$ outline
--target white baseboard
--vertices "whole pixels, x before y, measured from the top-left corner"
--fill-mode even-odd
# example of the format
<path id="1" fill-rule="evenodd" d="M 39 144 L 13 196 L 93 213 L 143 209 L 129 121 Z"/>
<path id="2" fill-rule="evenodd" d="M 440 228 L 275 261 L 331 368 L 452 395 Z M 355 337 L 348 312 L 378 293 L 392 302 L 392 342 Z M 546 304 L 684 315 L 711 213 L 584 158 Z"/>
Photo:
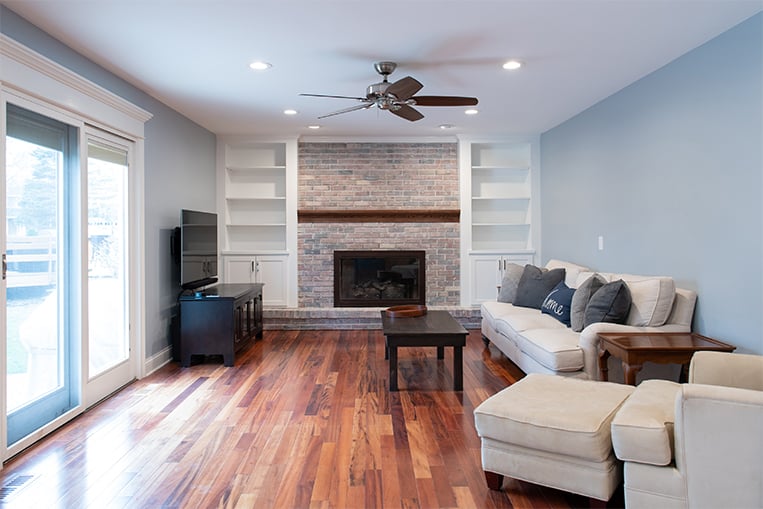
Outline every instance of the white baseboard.
<path id="1" fill-rule="evenodd" d="M 144 376 L 148 376 L 168 363 L 172 361 L 172 356 L 171 347 L 169 346 L 145 360 L 144 367 Z"/>

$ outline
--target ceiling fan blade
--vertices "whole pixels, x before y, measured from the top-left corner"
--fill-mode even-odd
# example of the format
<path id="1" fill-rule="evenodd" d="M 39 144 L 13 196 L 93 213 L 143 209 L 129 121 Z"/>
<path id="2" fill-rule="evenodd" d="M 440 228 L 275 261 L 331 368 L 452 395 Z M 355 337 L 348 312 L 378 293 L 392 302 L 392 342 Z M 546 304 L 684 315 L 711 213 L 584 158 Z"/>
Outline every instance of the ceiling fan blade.
<path id="1" fill-rule="evenodd" d="M 324 115 L 317 117 L 320 119 L 345 113 L 362 109 L 367 109 L 373 106 L 375 104 L 372 102 L 366 102 L 366 103 L 354 106 L 340 110 Z"/>
<path id="2" fill-rule="evenodd" d="M 398 98 L 399 100 L 404 101 L 412 97 L 417 92 L 423 88 L 423 86 L 419 81 L 409 76 L 397 81 L 388 86 L 385 93 L 387 94 L 391 94 Z"/>
<path id="3" fill-rule="evenodd" d="M 331 98 L 352 99 L 362 101 L 366 101 L 367 99 L 368 98 L 362 97 L 357 97 L 345 96 L 333 95 L 315 94 L 301 93 L 300 96 L 318 97 Z"/>
<path id="4" fill-rule="evenodd" d="M 445 96 L 414 96 L 410 98 L 419 106 L 473 106 L 478 104 L 478 99 L 473 97 Z"/>
<path id="5" fill-rule="evenodd" d="M 407 120 L 412 121 L 416 121 L 424 118 L 424 115 L 415 109 L 410 106 L 404 104 L 399 106 L 399 108 L 388 110 L 392 113 Z"/>

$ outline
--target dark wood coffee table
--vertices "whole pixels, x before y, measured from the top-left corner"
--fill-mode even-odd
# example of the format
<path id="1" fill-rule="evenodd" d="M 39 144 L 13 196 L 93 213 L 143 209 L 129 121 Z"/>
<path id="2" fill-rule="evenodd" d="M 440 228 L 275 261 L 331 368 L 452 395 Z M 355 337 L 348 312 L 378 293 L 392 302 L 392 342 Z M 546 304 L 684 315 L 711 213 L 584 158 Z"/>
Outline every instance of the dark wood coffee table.
<path id="1" fill-rule="evenodd" d="M 435 310 L 429 310 L 425 315 L 414 317 L 388 317 L 385 311 L 381 311 L 383 333 L 386 338 L 385 358 L 389 358 L 389 377 L 390 391 L 398 391 L 398 365 L 397 347 L 437 347 L 437 359 L 444 359 L 444 347 L 449 346 L 454 348 L 453 367 L 454 391 L 463 391 L 463 353 L 462 349 L 466 344 L 466 338 L 468 331 L 457 322 L 447 311 Z"/>
<path id="2" fill-rule="evenodd" d="M 600 378 L 603 382 L 608 380 L 608 370 L 607 361 L 610 355 L 614 356 L 622 361 L 625 383 L 631 385 L 636 385 L 636 375 L 647 361 L 664 364 L 669 363 L 683 364 L 681 377 L 685 377 L 687 366 L 696 351 L 707 350 L 730 352 L 736 347 L 717 340 L 694 333 L 599 333 L 599 360 Z"/>

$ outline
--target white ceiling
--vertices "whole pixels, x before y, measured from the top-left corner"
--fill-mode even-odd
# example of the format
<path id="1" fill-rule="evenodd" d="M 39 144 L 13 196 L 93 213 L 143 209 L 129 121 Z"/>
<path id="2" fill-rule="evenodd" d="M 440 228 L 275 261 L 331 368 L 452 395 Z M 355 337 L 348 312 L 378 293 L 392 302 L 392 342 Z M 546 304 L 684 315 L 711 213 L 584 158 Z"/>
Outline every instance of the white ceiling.
<path id="1" fill-rule="evenodd" d="M 398 1 L 340 0 L 0 0 L 4 5 L 84 55 L 213 132 L 223 134 L 398 137 L 454 135 L 506 135 L 544 132 L 762 10 L 763 0 L 412 0 Z M 382 60 L 396 61 L 399 65 L 390 82 L 410 74 L 424 84 L 421 95 L 462 95 L 479 97 L 479 115 L 466 116 L 460 107 L 418 107 L 426 118 L 413 123 L 374 108 L 316 120 L 319 115 L 358 104 L 351 100 L 299 97 L 300 92 L 364 97 L 366 86 L 379 80 L 372 63 Z M 247 64 L 258 58 L 272 63 L 274 68 L 257 74 Z M 509 72 L 500 65 L 512 57 L 526 63 L 522 70 Z M 284 116 L 283 109 L 296 108 L 298 116 Z M 456 126 L 447 132 L 437 128 L 444 123 Z M 321 124 L 319 131 L 308 130 L 307 124 Z"/>

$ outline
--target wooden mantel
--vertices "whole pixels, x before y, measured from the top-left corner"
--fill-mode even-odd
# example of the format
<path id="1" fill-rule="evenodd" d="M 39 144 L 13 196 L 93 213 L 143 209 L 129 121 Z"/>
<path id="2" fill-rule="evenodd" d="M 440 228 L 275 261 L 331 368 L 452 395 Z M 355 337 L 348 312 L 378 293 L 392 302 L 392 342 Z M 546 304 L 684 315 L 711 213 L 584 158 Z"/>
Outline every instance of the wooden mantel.
<path id="1" fill-rule="evenodd" d="M 362 222 L 373 223 L 419 223 L 460 222 L 460 210 L 456 209 L 375 209 L 306 209 L 297 211 L 298 223 L 358 223 Z"/>

